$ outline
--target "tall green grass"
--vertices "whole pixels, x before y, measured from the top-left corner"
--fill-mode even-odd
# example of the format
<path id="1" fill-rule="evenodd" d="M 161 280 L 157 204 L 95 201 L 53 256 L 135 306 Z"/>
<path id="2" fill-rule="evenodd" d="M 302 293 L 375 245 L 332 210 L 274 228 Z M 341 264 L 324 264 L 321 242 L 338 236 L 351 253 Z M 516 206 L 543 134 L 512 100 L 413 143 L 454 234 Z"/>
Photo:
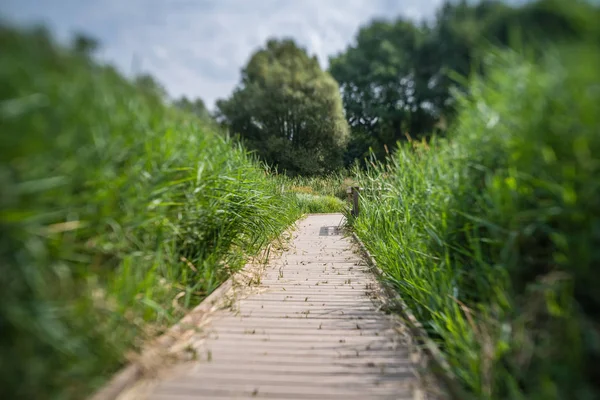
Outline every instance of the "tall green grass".
<path id="1" fill-rule="evenodd" d="M 287 190 L 298 193 L 305 193 L 315 195 L 335 197 L 341 200 L 347 200 L 346 189 L 355 183 L 348 172 L 341 171 L 322 176 L 295 176 L 290 178 L 283 176 L 282 182 Z"/>
<path id="2" fill-rule="evenodd" d="M 304 213 L 344 213 L 347 209 L 347 203 L 336 197 L 330 196 L 317 195 L 299 192 L 300 193 L 293 193 L 293 198 L 298 209 L 299 209 Z"/>
<path id="3" fill-rule="evenodd" d="M 478 399 L 592 399 L 600 397 L 600 318 L 600 271 L 600 112 L 600 55 L 596 46 L 581 45 L 558 49 L 546 49 L 545 57 L 536 61 L 512 52 L 489 54 L 490 73 L 486 79 L 473 78 L 469 97 L 461 97 L 458 121 L 447 140 L 435 139 L 429 143 L 412 143 L 401 147 L 386 163 L 375 163 L 367 172 L 358 172 L 358 180 L 365 189 L 362 196 L 362 213 L 352 224 L 387 276 L 441 347 L 459 381 Z"/>
<path id="4" fill-rule="evenodd" d="M 274 176 L 281 188 L 282 193 L 287 193 L 295 203 L 297 208 L 304 213 L 324 213 L 345 212 L 348 208 L 346 189 L 352 181 L 346 174 L 340 172 L 322 176 L 299 176 L 289 177 L 283 174 L 277 174 Z"/>
<path id="5" fill-rule="evenodd" d="M 4 26 L 0 28 L 0 117 L 2 144 L 0 148 L 0 257 L 2 269 L 0 276 L 0 358 L 0 398 L 57 399 L 83 398 L 125 362 L 125 354 L 178 319 L 187 308 L 198 303 L 265 243 L 275 237 L 301 214 L 293 197 L 280 191 L 280 186 L 241 147 L 207 129 L 197 118 L 164 106 L 161 101 L 131 84 L 110 67 L 97 65 L 88 58 L 53 44 L 44 30 L 20 31 Z"/>

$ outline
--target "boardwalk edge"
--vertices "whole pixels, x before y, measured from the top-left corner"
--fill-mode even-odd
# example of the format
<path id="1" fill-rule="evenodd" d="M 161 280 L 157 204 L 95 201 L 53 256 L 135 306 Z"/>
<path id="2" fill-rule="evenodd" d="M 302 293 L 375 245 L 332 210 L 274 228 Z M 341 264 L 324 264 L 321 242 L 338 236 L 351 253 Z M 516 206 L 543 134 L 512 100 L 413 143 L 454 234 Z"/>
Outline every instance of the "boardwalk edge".
<path id="1" fill-rule="evenodd" d="M 152 340 L 145 348 L 142 352 L 142 356 L 149 350 L 157 347 L 162 350 L 166 350 L 176 341 L 176 337 L 179 332 L 189 326 L 190 322 L 193 322 L 195 316 L 206 314 L 233 288 L 237 279 L 256 265 L 255 261 L 259 256 L 249 257 L 250 261 L 245 264 L 243 268 L 233 274 L 195 307 L 191 310 L 174 325 L 169 328 L 167 332 Z M 91 396 L 85 397 L 89 400 L 116 400 L 121 395 L 144 377 L 144 372 L 142 367 L 139 363 L 130 361 L 112 376 L 112 378 L 94 393 Z M 269 259 L 273 256 L 270 252 L 273 245 L 287 232 L 292 232 L 295 228 L 297 223 L 307 216 L 303 215 L 263 248 L 258 255 L 267 255 Z"/>
<path id="2" fill-rule="evenodd" d="M 153 348 L 157 346 L 161 349 L 166 349 L 174 342 L 174 338 L 178 330 L 182 329 L 188 322 L 190 316 L 200 313 L 205 313 L 233 286 L 233 282 L 237 273 L 229 278 L 224 282 L 200 303 L 187 314 L 177 323 L 171 327 L 168 331 L 154 340 L 153 346 L 148 346 L 148 348 Z M 90 400 L 115 400 L 122 393 L 143 377 L 143 369 L 137 362 L 130 362 L 118 372 L 97 392 L 87 399 Z"/>
<path id="3" fill-rule="evenodd" d="M 377 277 L 383 288 L 387 297 L 393 300 L 399 306 L 403 322 L 405 322 L 415 340 L 420 344 L 425 355 L 428 368 L 442 384 L 452 398 L 458 400 L 465 400 L 471 398 L 460 385 L 440 349 L 429 336 L 412 311 L 404 301 L 398 292 L 392 288 L 385 278 L 381 270 L 378 266 L 374 258 L 356 233 L 352 232 L 351 236 L 360 249 L 367 261 L 372 271 Z"/>

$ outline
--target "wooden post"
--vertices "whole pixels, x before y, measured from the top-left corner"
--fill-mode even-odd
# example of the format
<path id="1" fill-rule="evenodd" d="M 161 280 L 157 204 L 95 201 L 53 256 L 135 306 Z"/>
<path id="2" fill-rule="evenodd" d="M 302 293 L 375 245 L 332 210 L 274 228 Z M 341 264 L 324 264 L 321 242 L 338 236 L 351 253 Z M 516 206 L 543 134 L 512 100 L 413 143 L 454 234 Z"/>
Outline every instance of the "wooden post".
<path id="1" fill-rule="evenodd" d="M 359 192 L 361 188 L 357 186 L 353 187 L 349 187 L 347 190 L 348 198 L 352 203 L 352 206 L 351 215 L 355 217 L 359 216 Z"/>

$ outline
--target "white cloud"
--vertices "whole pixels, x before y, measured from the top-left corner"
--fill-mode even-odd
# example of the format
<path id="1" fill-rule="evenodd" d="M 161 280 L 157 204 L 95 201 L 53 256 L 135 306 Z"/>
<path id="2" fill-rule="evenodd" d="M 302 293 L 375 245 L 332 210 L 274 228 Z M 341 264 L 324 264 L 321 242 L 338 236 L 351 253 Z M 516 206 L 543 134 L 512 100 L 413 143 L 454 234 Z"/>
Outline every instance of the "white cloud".
<path id="1" fill-rule="evenodd" d="M 45 0 L 6 0 L 0 9 L 6 15 L 20 21 L 43 19 L 50 23 L 61 37 L 66 38 L 71 30 L 83 30 L 100 39 L 103 46 L 101 57 L 115 64 L 126 73 L 145 71 L 152 74 L 165 85 L 171 96 L 202 97 L 210 107 L 216 99 L 228 96 L 238 82 L 240 70 L 253 52 L 270 37 L 292 37 L 312 54 L 316 54 L 322 66 L 327 67 L 328 57 L 343 50 L 353 39 L 359 27 L 375 17 L 395 17 L 399 15 L 419 19 L 432 16 L 441 0 L 222 0 L 207 1 L 199 0 Z"/>

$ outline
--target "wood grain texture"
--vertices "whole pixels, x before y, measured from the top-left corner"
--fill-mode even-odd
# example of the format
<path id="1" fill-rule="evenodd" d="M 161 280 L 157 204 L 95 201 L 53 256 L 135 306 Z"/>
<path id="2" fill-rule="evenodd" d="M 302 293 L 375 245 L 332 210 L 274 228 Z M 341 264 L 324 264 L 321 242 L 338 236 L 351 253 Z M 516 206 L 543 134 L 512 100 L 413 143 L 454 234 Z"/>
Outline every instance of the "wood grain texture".
<path id="1" fill-rule="evenodd" d="M 193 349 L 194 360 L 178 367 L 177 372 L 161 379 L 146 388 L 146 394 L 128 398 L 143 398 L 149 400 L 178 399 L 232 399 L 236 398 L 301 399 L 419 399 L 434 398 L 422 389 L 413 344 L 398 320 L 382 312 L 381 288 L 349 238 L 338 228 L 342 221 L 341 214 L 309 215 L 300 222 L 289 249 L 276 259 L 271 260 L 252 293 L 233 300 L 211 318 L 187 344 Z"/>

